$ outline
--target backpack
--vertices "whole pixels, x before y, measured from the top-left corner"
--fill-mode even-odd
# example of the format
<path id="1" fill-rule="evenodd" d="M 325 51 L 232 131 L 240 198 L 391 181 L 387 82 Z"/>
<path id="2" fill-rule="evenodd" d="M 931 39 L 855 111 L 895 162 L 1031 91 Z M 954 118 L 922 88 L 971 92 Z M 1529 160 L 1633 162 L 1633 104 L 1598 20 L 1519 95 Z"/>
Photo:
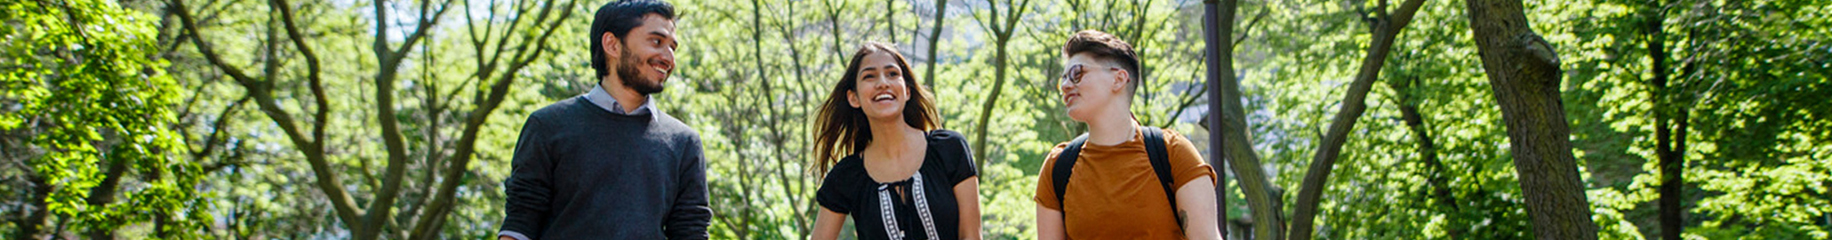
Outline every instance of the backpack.
<path id="1" fill-rule="evenodd" d="M 1165 144 L 1162 134 L 1162 130 L 1156 127 L 1142 126 L 1140 129 L 1149 159 L 1151 165 L 1170 203 L 1173 218 L 1176 218 L 1179 228 L 1184 228 L 1184 220 L 1175 214 L 1178 210 L 1175 195 L 1175 190 L 1172 186 L 1173 178 Z M 1073 140 L 1058 156 L 1052 167 L 1054 192 L 1059 204 L 1063 204 L 1065 210 L 1067 205 L 1063 202 L 1065 190 L 1072 172 L 1072 168 L 1077 159 L 1082 147 L 1086 144 L 1088 134 L 1084 133 Z M 1062 215 L 1066 218 L 1066 213 Z"/>

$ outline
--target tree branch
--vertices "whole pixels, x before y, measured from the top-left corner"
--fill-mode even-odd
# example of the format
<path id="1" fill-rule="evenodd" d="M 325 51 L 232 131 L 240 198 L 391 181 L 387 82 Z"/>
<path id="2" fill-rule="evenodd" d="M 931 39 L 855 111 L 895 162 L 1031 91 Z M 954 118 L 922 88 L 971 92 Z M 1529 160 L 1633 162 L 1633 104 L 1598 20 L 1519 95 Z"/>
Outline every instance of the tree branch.
<path id="1" fill-rule="evenodd" d="M 216 119 L 211 128 L 211 132 L 204 140 L 204 149 L 191 152 L 192 159 L 202 159 L 212 154 L 218 145 L 225 141 L 221 136 L 229 121 L 227 119 L 231 118 L 235 112 L 240 109 L 240 106 L 250 101 L 253 97 L 245 96 L 225 108 L 222 112 L 217 115 Z"/>
<path id="2" fill-rule="evenodd" d="M 308 138 L 300 131 L 289 113 L 279 106 L 271 91 L 271 79 L 261 80 L 253 79 L 239 69 L 228 65 L 217 54 L 204 39 L 203 35 L 198 30 L 195 21 L 181 0 L 169 1 L 170 11 L 175 11 L 186 29 L 194 37 L 190 38 L 207 60 L 246 88 L 249 95 L 254 96 L 256 103 L 267 116 L 275 122 L 307 159 L 318 178 L 317 185 L 330 199 L 339 218 L 347 222 L 353 222 L 361 216 L 355 201 L 342 187 L 325 157 L 321 142 L 322 134 L 317 134 L 312 138 Z M 320 122 L 327 120 L 321 118 Z"/>
<path id="3" fill-rule="evenodd" d="M 1379 15 L 1392 19 L 1378 19 L 1375 25 L 1373 40 L 1361 65 L 1355 81 L 1351 83 L 1343 101 L 1306 172 L 1300 188 L 1290 229 L 1289 239 L 1300 240 L 1310 239 L 1314 219 L 1324 186 L 1331 171 L 1349 134 L 1358 119 L 1366 109 L 1365 98 L 1375 82 L 1396 38 L 1421 6 L 1425 0 L 1406 0 L 1394 15 L 1386 16 L 1383 9 Z"/>
<path id="4" fill-rule="evenodd" d="M 457 144 L 457 148 L 449 161 L 434 199 L 425 209 L 408 238 L 415 239 L 433 239 L 441 227 L 446 215 L 454 208 L 454 200 L 457 188 L 463 183 L 464 176 L 468 171 L 468 163 L 473 159 L 474 147 L 482 125 L 506 97 L 511 85 L 517 77 L 516 73 L 536 60 L 545 51 L 552 36 L 571 15 L 574 11 L 560 11 L 560 15 L 553 19 L 542 34 L 534 38 L 537 40 L 534 48 L 520 48 L 517 55 L 528 52 L 526 56 L 521 58 L 514 58 L 518 62 L 512 62 L 509 69 L 505 70 L 491 86 L 486 97 L 481 97 L 478 107 L 472 109 L 471 114 L 466 114 L 465 125 Z M 545 4 L 535 23 L 543 22 L 548 12 L 556 7 L 552 4 Z M 568 1 L 561 9 L 572 9 L 578 1 Z M 503 43 L 508 39 L 498 39 Z"/>

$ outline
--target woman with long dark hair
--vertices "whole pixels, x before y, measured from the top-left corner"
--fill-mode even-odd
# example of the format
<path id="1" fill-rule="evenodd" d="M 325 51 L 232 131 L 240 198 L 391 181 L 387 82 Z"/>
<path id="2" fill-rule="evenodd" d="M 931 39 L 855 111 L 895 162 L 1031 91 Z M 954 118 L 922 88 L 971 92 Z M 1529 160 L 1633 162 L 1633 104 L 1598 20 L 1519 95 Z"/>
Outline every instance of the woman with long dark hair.
<path id="1" fill-rule="evenodd" d="M 853 55 L 842 78 L 838 80 L 818 113 L 816 143 L 816 168 L 826 174 L 816 195 L 820 210 L 813 228 L 813 239 L 835 239 L 849 216 L 853 218 L 859 239 L 980 239 L 977 173 L 970 151 L 960 132 L 938 129 L 939 123 L 929 93 L 911 76 L 908 62 L 893 46 L 869 41 Z"/>

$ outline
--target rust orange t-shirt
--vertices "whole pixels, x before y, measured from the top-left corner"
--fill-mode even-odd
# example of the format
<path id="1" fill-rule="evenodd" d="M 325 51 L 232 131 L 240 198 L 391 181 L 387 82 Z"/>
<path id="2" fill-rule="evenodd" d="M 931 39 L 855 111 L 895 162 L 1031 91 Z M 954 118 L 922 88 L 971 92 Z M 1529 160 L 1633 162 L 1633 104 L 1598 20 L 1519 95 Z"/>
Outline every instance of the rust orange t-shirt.
<path id="1" fill-rule="evenodd" d="M 1131 140 L 1112 146 L 1102 146 L 1091 143 L 1084 144 L 1075 163 L 1063 197 L 1066 207 L 1056 199 L 1053 181 L 1053 167 L 1058 155 L 1068 146 L 1067 142 L 1057 144 L 1044 161 L 1033 200 L 1042 207 L 1063 211 L 1067 236 L 1071 239 L 1185 239 L 1184 233 L 1177 224 L 1167 195 L 1162 188 L 1150 163 L 1141 134 L 1136 129 Z M 1184 136 L 1166 128 L 1163 135 L 1174 181 L 1173 188 L 1178 189 L 1200 177 L 1209 177 L 1212 184 L 1215 178 L 1213 171 L 1201 157 L 1198 149 Z"/>

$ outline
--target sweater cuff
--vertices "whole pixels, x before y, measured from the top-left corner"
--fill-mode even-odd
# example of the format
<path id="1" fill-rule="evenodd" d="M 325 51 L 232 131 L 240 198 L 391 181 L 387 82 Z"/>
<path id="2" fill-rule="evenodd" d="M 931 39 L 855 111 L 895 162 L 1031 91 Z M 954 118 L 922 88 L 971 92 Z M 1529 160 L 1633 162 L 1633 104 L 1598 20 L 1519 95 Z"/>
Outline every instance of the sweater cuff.
<path id="1" fill-rule="evenodd" d="M 507 236 L 519 240 L 533 240 L 526 236 L 521 233 L 514 231 L 504 230 L 499 232 L 498 236 Z"/>

